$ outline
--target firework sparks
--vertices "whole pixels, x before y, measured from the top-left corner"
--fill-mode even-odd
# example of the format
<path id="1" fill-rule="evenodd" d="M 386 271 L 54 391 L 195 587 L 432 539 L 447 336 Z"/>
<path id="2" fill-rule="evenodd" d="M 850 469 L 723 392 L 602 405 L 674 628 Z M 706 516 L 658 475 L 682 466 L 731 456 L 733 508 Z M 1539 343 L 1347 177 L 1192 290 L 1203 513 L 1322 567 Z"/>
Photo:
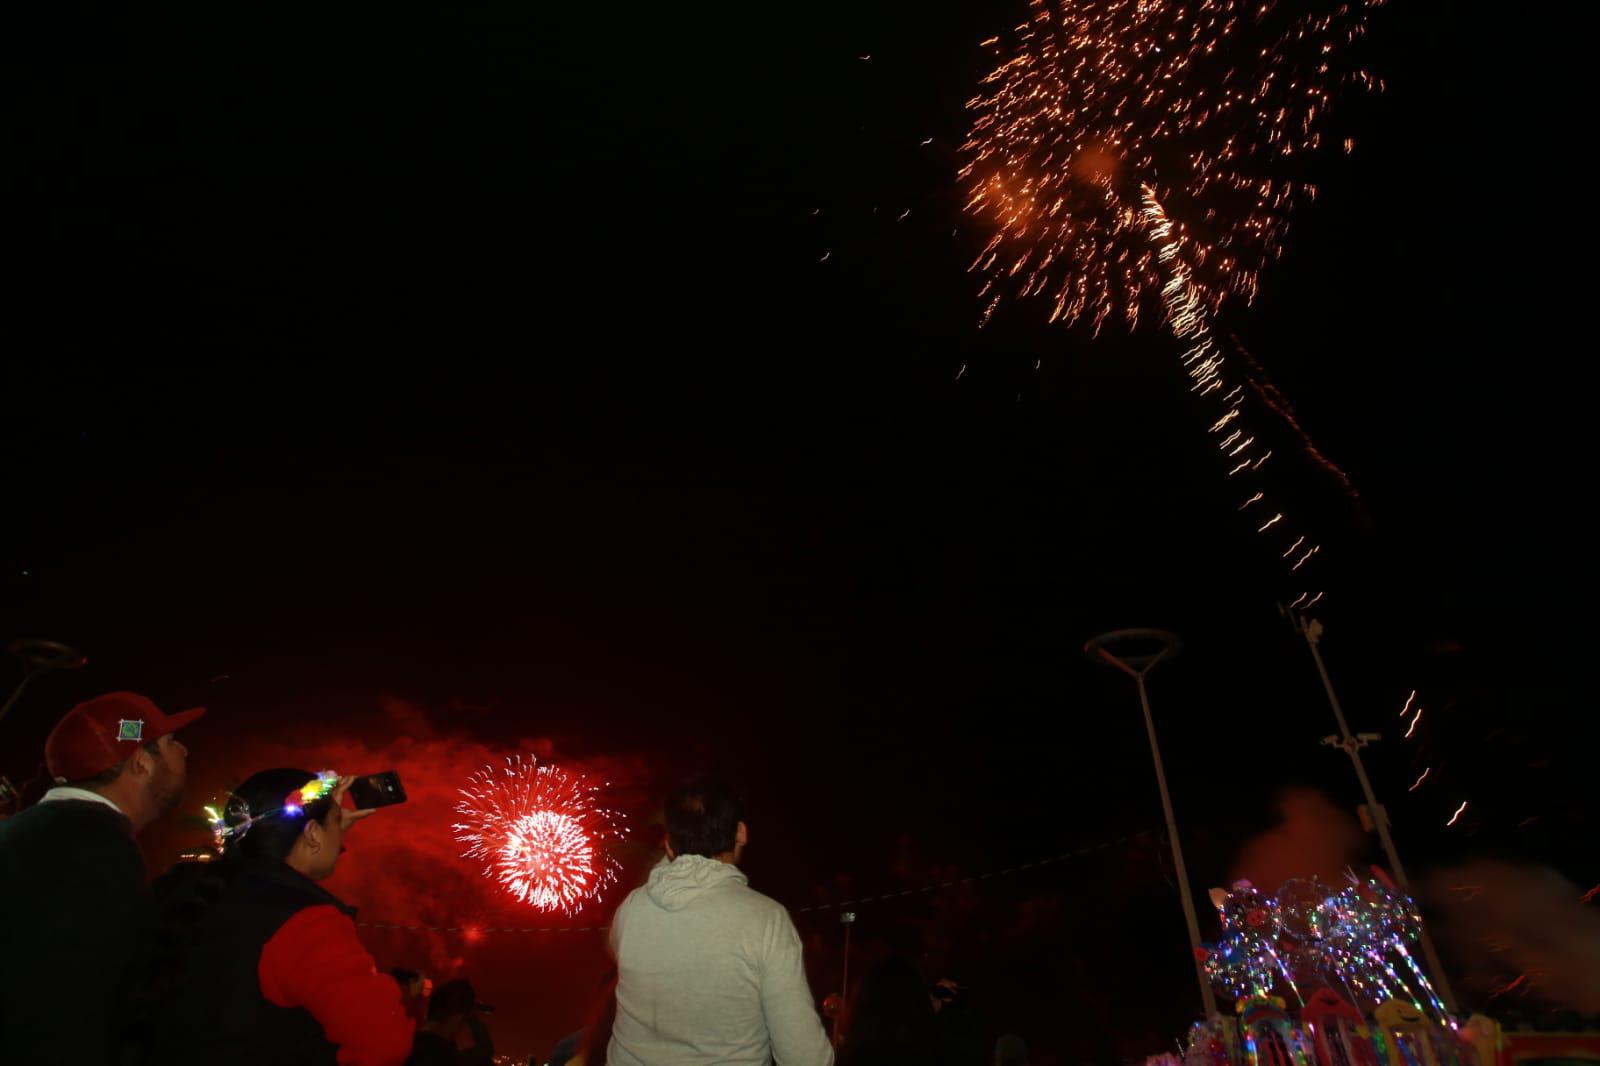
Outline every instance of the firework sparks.
<path id="1" fill-rule="evenodd" d="M 1314 13 L 1272 0 L 1032 0 L 1029 19 L 1016 29 L 1014 53 L 997 66 L 968 105 L 975 115 L 960 176 L 968 189 L 967 210 L 991 219 L 996 232 L 972 267 L 986 277 L 991 312 L 1003 286 L 1052 302 L 1051 321 L 1089 318 L 1096 330 L 1118 311 L 1130 326 L 1138 321 L 1144 301 L 1169 282 L 1140 225 L 1146 187 L 1183 224 L 1172 227 L 1171 244 L 1197 303 L 1213 310 L 1229 295 L 1253 298 L 1262 266 L 1280 254 L 1292 207 L 1315 196 L 1315 186 L 1296 177 L 1294 158 L 1322 148 L 1321 124 L 1340 86 L 1378 87 L 1377 78 L 1339 64 L 1350 43 L 1365 32 L 1367 13 L 1382 0 L 1351 0 Z"/>
<path id="2" fill-rule="evenodd" d="M 1258 471 L 1271 452 L 1254 453 L 1255 439 L 1241 425 L 1242 386 L 1225 387 L 1224 359 L 1212 336 L 1206 309 L 1181 258 L 1174 236 L 1176 228 L 1150 186 L 1146 186 L 1140 216 L 1162 267 L 1169 272 L 1161 291 L 1171 332 L 1182 343 L 1190 345 L 1181 360 L 1193 384 L 1192 390 L 1203 396 L 1213 396 L 1223 412 L 1209 427 L 1218 449 L 1232 461 L 1241 459 L 1229 472 L 1229 478 L 1245 470 Z M 1316 545 L 1301 553 L 1306 538 L 1302 533 L 1278 557 L 1283 560 L 1296 556 L 1288 569 L 1295 573 L 1321 549 Z M 1282 534 L 1285 513 L 1278 511 L 1255 530 L 1259 535 L 1275 528 Z M 1312 595 L 1307 589 L 1291 604 L 1292 608 L 1307 609 L 1322 599 L 1322 591 Z M 1246 500 L 1240 511 L 1264 500 L 1266 494 L 1260 490 Z"/>
<path id="3" fill-rule="evenodd" d="M 617 878 L 618 865 L 605 846 L 623 833 L 621 816 L 600 804 L 600 788 L 581 775 L 550 766 L 537 766 L 518 757 L 499 768 L 488 767 L 472 775 L 455 810 L 463 820 L 452 825 L 456 840 L 466 846 L 463 856 L 482 861 L 485 876 L 498 880 L 511 896 L 542 911 L 575 914 Z"/>
<path id="4" fill-rule="evenodd" d="M 1465 800 L 1446 823 L 1447 826 L 1454 826 L 1466 809 L 1468 804 Z"/>
<path id="5" fill-rule="evenodd" d="M 1359 505 L 1360 497 L 1347 473 L 1324 454 L 1299 422 L 1292 406 L 1287 399 L 1267 377 L 1265 371 L 1254 359 L 1236 335 L 1229 333 L 1234 349 L 1246 365 L 1245 379 L 1260 400 L 1291 432 L 1300 444 L 1303 453 L 1315 464 L 1333 478 L 1350 501 Z"/>
<path id="6" fill-rule="evenodd" d="M 1514 991 L 1528 982 L 1528 973 L 1523 973 L 1513 980 L 1497 987 L 1490 992 L 1489 999 L 1493 1000 L 1501 996 Z"/>
<path id="7" fill-rule="evenodd" d="M 1280 253 L 1292 207 L 1315 196 L 1315 187 L 1297 176 L 1298 158 L 1321 147 L 1320 126 L 1339 86 L 1376 87 L 1376 78 L 1338 65 L 1348 44 L 1365 32 L 1367 12 L 1383 0 L 1349 0 L 1320 13 L 1305 13 L 1271 0 L 1031 0 L 1030 16 L 968 106 L 974 115 L 959 176 L 967 191 L 966 210 L 992 223 L 992 236 L 968 269 L 982 278 L 980 324 L 987 322 L 1005 295 L 1043 298 L 1051 305 L 1050 322 L 1089 321 L 1095 334 L 1116 314 L 1132 328 L 1153 302 L 1176 338 L 1190 346 L 1182 359 L 1197 394 L 1214 397 L 1223 415 L 1211 428 L 1234 476 L 1259 471 L 1271 453 L 1239 420 L 1247 385 L 1225 381 L 1224 358 L 1206 319 L 1230 295 L 1253 299 L 1262 267 Z M 1318 553 L 1275 506 L 1257 532 L 1286 538 L 1275 548 L 1296 572 Z M 1312 446 L 1279 394 L 1245 374 L 1249 387 L 1299 435 L 1309 454 L 1349 488 L 1348 479 Z M 1306 590 L 1292 604 L 1305 609 L 1323 598 Z"/>

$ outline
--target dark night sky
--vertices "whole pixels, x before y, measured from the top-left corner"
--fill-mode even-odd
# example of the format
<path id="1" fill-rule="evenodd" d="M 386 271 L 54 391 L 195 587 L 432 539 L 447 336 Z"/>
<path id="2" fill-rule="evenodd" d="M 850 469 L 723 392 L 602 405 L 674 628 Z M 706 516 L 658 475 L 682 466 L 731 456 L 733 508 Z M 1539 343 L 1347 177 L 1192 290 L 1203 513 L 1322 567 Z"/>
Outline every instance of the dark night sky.
<path id="1" fill-rule="evenodd" d="M 1154 689 L 1196 880 L 1218 884 L 1242 841 L 1270 825 L 1275 790 L 1306 783 L 1355 804 L 1349 768 L 1315 742 L 1333 727 L 1306 657 L 1286 630 L 1160 332 L 1089 339 L 1018 311 L 979 335 L 967 264 L 978 236 L 952 186 L 966 99 L 983 67 L 975 40 L 1011 26 L 1021 5 L 814 5 L 792 11 L 566 9 L 484 2 L 443 7 L 171 4 L 83 21 L 52 13 L 31 35 L 12 336 L 5 376 L 7 479 L 0 635 L 65 638 L 89 651 L 88 670 L 44 681 L 6 724 L 0 770 L 25 778 L 55 709 L 110 686 L 215 708 L 193 745 L 197 793 L 252 769 L 247 744 L 311 753 L 342 723 L 379 757 L 386 700 L 424 709 L 423 745 L 545 743 L 558 756 L 618 767 L 640 822 L 649 798 L 698 765 L 720 766 L 753 793 L 757 885 L 796 906 L 844 886 L 869 892 L 989 869 L 1159 825 L 1133 694 L 1078 653 L 1085 637 L 1120 625 L 1168 625 L 1190 646 Z M 1225 315 L 1365 497 L 1358 516 L 1307 466 L 1288 490 L 1341 536 L 1326 651 L 1356 725 L 1392 733 L 1372 764 L 1416 865 L 1489 854 L 1551 863 L 1585 886 L 1596 879 L 1594 807 L 1574 780 L 1596 731 L 1578 680 L 1590 565 L 1575 498 L 1589 477 L 1564 331 L 1578 303 L 1547 227 L 1560 197 L 1539 153 L 1537 64 L 1517 32 L 1397 3 L 1373 27 L 1388 92 L 1349 109 L 1360 150 L 1326 178 L 1254 308 Z M 1150 999 L 1115 1016 L 1133 1042 L 1079 1034 L 1069 1054 L 1094 1061 L 1146 1050 L 1192 1014 L 1182 931 L 1158 849 L 1148 843 L 997 886 L 960 921 L 978 932 L 946 944 L 937 898 L 858 928 L 992 989 L 991 1011 L 1026 1029 L 1044 1002 L 1091 1000 L 1095 973 L 1136 976 Z M 499 997 L 513 1047 L 553 1041 L 583 1010 L 559 975 L 600 972 L 593 941 L 449 946 Z M 1439 710 L 1418 741 L 1400 744 L 1391 711 L 1413 686 Z M 836 936 L 828 921 L 801 916 L 820 968 Z M 1437 792 L 1404 794 L 1419 765 L 1437 765 Z M 1473 801 L 1461 827 L 1441 825 L 1459 797 Z"/>

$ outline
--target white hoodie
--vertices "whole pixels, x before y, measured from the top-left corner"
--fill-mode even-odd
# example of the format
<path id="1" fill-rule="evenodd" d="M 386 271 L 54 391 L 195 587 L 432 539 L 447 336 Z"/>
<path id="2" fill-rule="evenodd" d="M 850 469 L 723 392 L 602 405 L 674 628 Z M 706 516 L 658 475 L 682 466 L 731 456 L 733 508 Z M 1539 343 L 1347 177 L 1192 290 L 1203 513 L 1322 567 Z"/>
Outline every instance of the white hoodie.
<path id="1" fill-rule="evenodd" d="M 774 1060 L 781 1066 L 832 1066 L 833 1052 L 817 1014 L 802 964 L 800 939 L 784 907 L 749 888 L 746 877 L 736 866 L 693 854 L 655 865 L 645 885 L 633 891 L 615 913 L 610 936 L 619 971 L 615 1021 L 606 1060 L 609 1066 L 694 1066 L 716 1063 L 762 1066 Z"/>

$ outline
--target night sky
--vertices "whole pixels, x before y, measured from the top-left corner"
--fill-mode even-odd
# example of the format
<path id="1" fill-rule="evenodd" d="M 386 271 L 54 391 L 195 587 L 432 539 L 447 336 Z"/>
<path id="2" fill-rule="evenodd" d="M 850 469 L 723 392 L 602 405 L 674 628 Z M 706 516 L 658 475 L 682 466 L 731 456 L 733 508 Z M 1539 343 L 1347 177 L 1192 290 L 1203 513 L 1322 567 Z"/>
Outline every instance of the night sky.
<path id="1" fill-rule="evenodd" d="M 1164 1047 L 1199 1009 L 1132 688 L 1082 657 L 1083 640 L 1112 627 L 1168 626 L 1188 647 L 1151 688 L 1196 887 L 1232 877 L 1242 844 L 1272 827 L 1281 789 L 1314 788 L 1345 813 L 1360 801 L 1347 760 L 1317 744 L 1334 727 L 1306 652 L 1277 612 L 1265 562 L 1227 491 L 1166 335 L 1046 328 L 1043 307 L 1012 308 L 980 333 L 969 263 L 984 239 L 953 181 L 984 38 L 1017 22 L 1022 4 L 821 4 L 792 9 L 562 8 L 487 2 L 446 6 L 174 3 L 89 16 L 52 9 L 29 32 L 13 237 L 0 636 L 66 639 L 91 657 L 83 672 L 42 678 L 0 730 L 0 771 L 27 780 L 54 716 L 77 699 L 117 687 L 212 712 L 192 733 L 190 813 L 271 757 L 314 769 L 401 769 L 416 801 L 363 825 L 335 885 L 372 923 L 597 927 L 653 858 L 652 804 L 688 772 L 716 768 L 750 795 L 752 884 L 796 908 L 959 878 L 1146 832 L 1068 863 L 859 911 L 857 949 L 902 952 L 969 985 L 996 1025 L 1017 1028 L 1051 1061 L 1112 1061 Z M 1584 673 L 1591 577 L 1583 498 L 1592 478 L 1570 330 L 1580 273 L 1560 271 L 1562 185 L 1547 162 L 1538 56 L 1519 47 L 1523 32 L 1400 3 L 1374 18 L 1372 63 L 1389 87 L 1341 114 L 1358 150 L 1325 175 L 1255 304 L 1223 315 L 1362 494 L 1358 507 L 1310 463 L 1286 464 L 1283 491 L 1329 530 L 1325 655 L 1355 727 L 1385 732 L 1369 763 L 1417 871 L 1479 857 L 1549 866 L 1583 889 L 1600 878 L 1595 804 L 1577 782 L 1598 738 Z M 635 828 L 622 885 L 571 922 L 517 912 L 452 856 L 448 796 L 468 770 L 518 750 L 606 775 Z M 475 978 L 507 1051 L 542 1051 L 579 1023 L 605 963 L 598 933 L 440 935 L 368 931 L 378 961 Z M 838 924 L 828 910 L 797 913 L 818 995 L 837 988 Z M 154 869 L 199 838 L 172 824 L 149 834 Z M 1406 742 L 1395 714 L 1413 688 L 1431 715 Z"/>

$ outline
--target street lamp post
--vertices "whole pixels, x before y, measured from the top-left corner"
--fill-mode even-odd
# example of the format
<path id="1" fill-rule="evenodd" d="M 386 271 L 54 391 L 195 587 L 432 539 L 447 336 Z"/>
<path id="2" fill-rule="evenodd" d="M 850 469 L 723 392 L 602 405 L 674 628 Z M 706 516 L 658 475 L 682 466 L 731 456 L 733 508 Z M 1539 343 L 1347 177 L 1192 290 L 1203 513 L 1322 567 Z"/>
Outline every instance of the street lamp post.
<path id="1" fill-rule="evenodd" d="M 1370 734 L 1352 735 L 1319 650 L 1323 627 L 1320 621 L 1290 612 L 1290 617 L 1297 631 L 1305 640 L 1314 662 L 1340 731 L 1339 738 L 1328 738 L 1329 742 L 1345 751 L 1350 757 L 1383 849 L 1397 884 L 1409 895 L 1415 896 L 1389 830 L 1387 811 L 1378 801 L 1360 755 L 1360 749 L 1377 736 Z M 1450 984 L 1424 924 L 1419 926 L 1419 941 L 1426 961 L 1433 974 L 1441 1000 L 1449 1013 L 1454 1014 L 1457 1008 Z"/>
<path id="2" fill-rule="evenodd" d="M 1106 633 L 1087 642 L 1083 650 L 1090 659 L 1113 667 L 1131 676 L 1135 681 L 1146 728 L 1190 941 L 1192 958 L 1200 988 L 1205 1017 L 1210 1018 L 1218 1014 L 1213 992 L 1205 970 L 1198 922 L 1145 683 L 1145 675 L 1158 664 L 1173 657 L 1182 649 L 1181 641 L 1175 634 L 1157 629 L 1129 629 Z M 1154 651 L 1133 651 L 1141 645 Z"/>
<path id="3" fill-rule="evenodd" d="M 58 669 L 78 669 L 88 661 L 84 655 L 68 645 L 53 641 L 34 639 L 22 639 L 12 642 L 6 650 L 21 661 L 24 673 L 21 680 L 0 708 L 0 721 L 2 721 L 18 700 L 33 678 L 39 674 Z"/>

